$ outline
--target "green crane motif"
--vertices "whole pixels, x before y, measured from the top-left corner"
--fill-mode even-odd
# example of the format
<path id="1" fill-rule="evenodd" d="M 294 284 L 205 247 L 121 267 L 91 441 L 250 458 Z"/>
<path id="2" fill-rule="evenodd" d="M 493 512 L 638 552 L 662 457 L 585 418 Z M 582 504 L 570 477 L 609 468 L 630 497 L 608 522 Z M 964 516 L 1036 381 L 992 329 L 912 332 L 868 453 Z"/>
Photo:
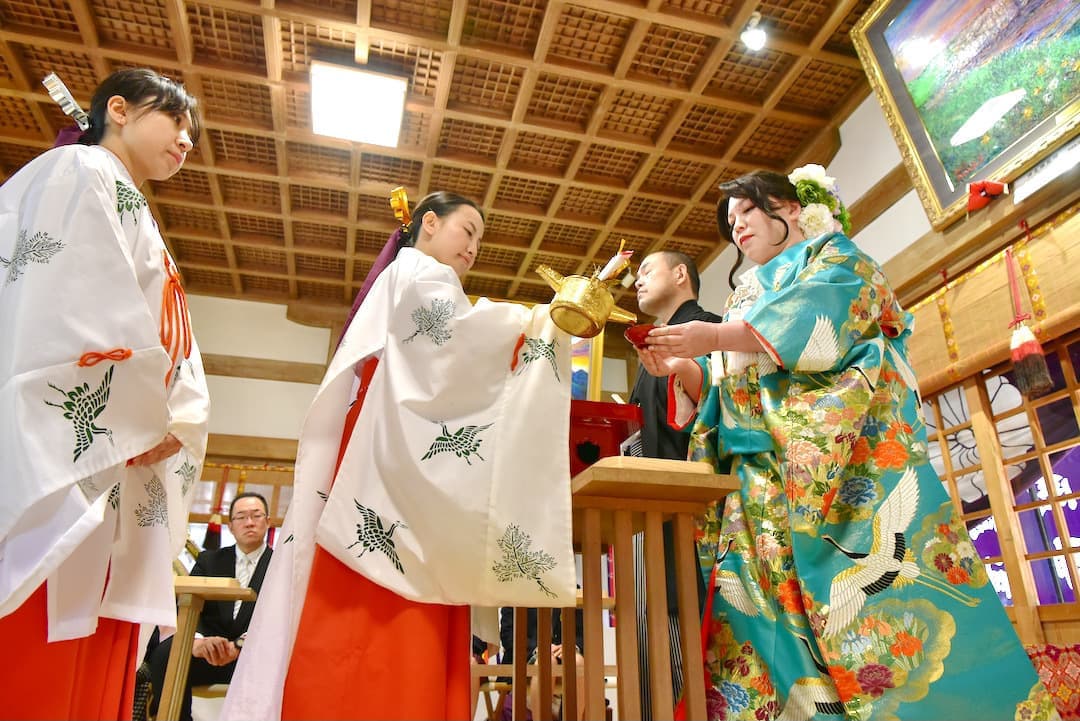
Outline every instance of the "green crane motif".
<path id="1" fill-rule="evenodd" d="M 65 411 L 63 417 L 72 421 L 75 435 L 75 446 L 73 454 L 73 462 L 77 461 L 82 454 L 91 447 L 96 435 L 105 434 L 112 442 L 112 430 L 97 426 L 94 422 L 105 409 L 109 398 L 111 380 L 115 366 L 110 366 L 97 389 L 91 392 L 89 384 L 84 383 L 69 391 L 65 391 L 50 382 L 49 387 L 65 396 L 67 400 L 59 404 L 44 400 L 45 404 Z"/>
<path id="2" fill-rule="evenodd" d="M 421 460 L 427 460 L 440 453 L 447 452 L 453 452 L 457 457 L 466 459 L 467 464 L 471 465 L 470 455 L 476 455 L 481 461 L 485 461 L 478 451 L 483 439 L 476 438 L 479 433 L 491 427 L 490 423 L 482 426 L 466 425 L 451 433 L 445 423 L 440 423 L 443 433 L 437 437 Z"/>
<path id="3" fill-rule="evenodd" d="M 384 527 L 381 517 L 373 510 L 362 505 L 354 499 L 354 503 L 362 516 L 363 522 L 357 525 L 357 532 L 358 540 L 346 548 L 360 545 L 362 550 L 357 557 L 362 557 L 366 552 L 375 551 L 383 553 L 400 573 L 404 574 L 404 570 L 396 551 L 392 536 L 397 527 L 408 528 L 402 521 L 395 521 L 388 528 Z"/>
<path id="4" fill-rule="evenodd" d="M 545 359 L 549 361 L 557 381 L 561 382 L 559 375 L 555 349 L 559 340 L 553 339 L 549 342 L 545 342 L 543 339 L 526 337 L 525 340 L 526 347 L 521 358 L 526 366 L 535 360 Z"/>
<path id="5" fill-rule="evenodd" d="M 186 496 L 188 491 L 195 480 L 196 470 L 196 466 L 191 463 L 187 456 L 180 467 L 175 472 L 182 480 L 181 496 Z"/>

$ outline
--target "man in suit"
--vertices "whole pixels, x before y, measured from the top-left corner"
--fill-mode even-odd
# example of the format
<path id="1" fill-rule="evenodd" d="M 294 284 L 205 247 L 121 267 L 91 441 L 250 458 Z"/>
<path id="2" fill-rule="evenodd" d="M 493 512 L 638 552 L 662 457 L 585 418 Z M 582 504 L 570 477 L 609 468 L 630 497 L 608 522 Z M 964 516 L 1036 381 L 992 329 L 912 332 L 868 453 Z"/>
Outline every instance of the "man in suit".
<path id="1" fill-rule="evenodd" d="M 200 615 L 180 718 L 184 721 L 191 721 L 191 688 L 196 685 L 230 683 L 256 602 L 211 601 L 206 603 Z M 232 501 L 229 512 L 229 527 L 236 541 L 236 545 L 200 552 L 191 572 L 192 576 L 234 577 L 243 585 L 259 591 L 272 554 L 265 541 L 268 527 L 268 507 L 265 498 L 258 493 L 246 492 L 237 495 Z M 149 663 L 153 697 L 150 706 L 150 714 L 155 715 L 163 686 L 172 640 L 171 636 L 149 652 Z"/>
<path id="2" fill-rule="evenodd" d="M 643 312 L 655 317 L 657 325 L 672 325 L 694 321 L 721 322 L 721 317 L 702 308 L 697 300 L 700 287 L 699 272 L 692 258 L 679 251 L 659 251 L 645 257 L 639 266 L 636 283 L 638 305 Z M 643 417 L 642 444 L 644 457 L 686 460 L 690 436 L 689 428 L 677 429 L 668 424 L 668 377 L 651 352 L 638 349 L 640 363 L 629 403 L 640 405 Z M 673 530 L 670 521 L 663 525 L 665 560 L 668 578 L 659 580 L 666 583 L 669 619 L 669 636 L 674 696 L 678 700 L 682 686 L 682 662 L 677 612 L 677 595 L 674 574 L 674 545 Z M 634 556 L 636 585 L 641 676 L 643 688 L 641 718 L 646 721 L 652 718 L 648 667 L 642 534 L 637 534 L 634 539 Z M 698 573 L 698 603 L 700 612 L 705 595 L 704 580 Z"/>

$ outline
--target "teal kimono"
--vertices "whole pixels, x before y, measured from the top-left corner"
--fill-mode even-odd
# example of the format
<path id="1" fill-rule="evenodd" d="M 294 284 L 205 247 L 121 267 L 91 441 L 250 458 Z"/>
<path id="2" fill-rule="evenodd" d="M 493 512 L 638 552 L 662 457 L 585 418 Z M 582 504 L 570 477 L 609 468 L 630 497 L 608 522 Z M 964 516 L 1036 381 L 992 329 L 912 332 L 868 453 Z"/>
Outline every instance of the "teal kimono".
<path id="1" fill-rule="evenodd" d="M 833 233 L 790 247 L 765 265 L 744 274 L 726 309 L 725 320 L 746 322 L 767 351 L 763 353 L 718 352 L 701 361 L 706 378 L 692 434 L 691 459 L 710 459 L 720 472 L 738 474 L 742 489 L 728 497 L 720 518 L 715 511 L 705 519 L 701 543 L 703 572 L 716 575 L 706 654 L 710 719 L 1041 719 L 1058 717 L 1003 609 L 966 530 L 927 458 L 927 438 L 915 379 L 905 357 L 912 317 L 901 309 L 879 266 L 843 235 Z"/>

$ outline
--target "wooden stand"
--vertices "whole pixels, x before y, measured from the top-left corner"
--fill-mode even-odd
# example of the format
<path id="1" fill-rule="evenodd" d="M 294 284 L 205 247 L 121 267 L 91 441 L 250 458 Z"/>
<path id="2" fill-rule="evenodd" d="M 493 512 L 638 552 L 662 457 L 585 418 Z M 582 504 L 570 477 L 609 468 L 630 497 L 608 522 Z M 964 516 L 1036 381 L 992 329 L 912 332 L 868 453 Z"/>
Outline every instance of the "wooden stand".
<path id="1" fill-rule="evenodd" d="M 206 601 L 255 601 L 256 593 L 253 589 L 242 587 L 235 578 L 192 576 L 183 576 L 175 578 L 175 591 L 178 601 L 177 628 L 170 652 L 157 719 L 167 721 L 176 721 L 179 717 L 192 656 L 193 643 L 199 616 Z"/>
<path id="2" fill-rule="evenodd" d="M 615 664 L 619 721 L 640 720 L 641 679 L 639 674 L 632 541 L 633 534 L 644 529 L 646 578 L 653 579 L 646 588 L 652 715 L 655 721 L 672 720 L 675 701 L 670 670 L 666 577 L 662 529 L 665 519 L 673 522 L 684 684 L 688 719 L 706 718 L 696 575 L 699 571 L 694 562 L 695 515 L 740 486 L 734 476 L 717 475 L 706 463 L 615 456 L 601 459 L 572 479 L 574 543 L 583 558 L 584 676 L 585 699 L 576 698 L 575 683 L 563 682 L 563 719 L 580 719 L 579 704 L 584 703 L 585 719 L 605 719 L 605 668 L 603 650 L 603 609 L 613 607 L 601 574 L 601 555 L 605 548 L 613 548 L 616 566 L 614 604 L 618 617 Z M 533 709 L 535 718 L 542 721 L 551 717 L 550 614 L 538 613 L 538 645 L 539 709 Z M 525 609 L 515 609 L 515 649 L 513 687 L 524 689 L 527 675 L 525 644 Z M 574 639 L 574 609 L 563 609 L 563 638 Z M 573 654 L 563 654 L 562 676 L 573 678 L 578 672 Z M 525 718 L 525 693 L 514 693 L 514 719 Z"/>

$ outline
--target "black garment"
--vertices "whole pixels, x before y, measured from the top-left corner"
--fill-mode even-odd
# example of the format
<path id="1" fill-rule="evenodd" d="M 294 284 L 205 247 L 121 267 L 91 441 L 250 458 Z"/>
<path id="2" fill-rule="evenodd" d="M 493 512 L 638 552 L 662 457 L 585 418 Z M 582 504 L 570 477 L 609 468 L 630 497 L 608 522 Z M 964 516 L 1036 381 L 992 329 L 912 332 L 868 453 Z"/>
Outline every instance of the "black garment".
<path id="1" fill-rule="evenodd" d="M 235 619 L 232 614 L 236 602 L 230 601 L 207 601 L 199 618 L 197 629 L 203 637 L 220 636 L 234 641 L 248 630 L 255 604 L 254 600 L 243 602 Z M 191 721 L 191 690 L 193 686 L 230 682 L 236 665 L 235 661 L 225 666 L 213 666 L 204 659 L 192 658 L 180 717 L 181 721 Z M 236 545 L 231 545 L 221 549 L 205 550 L 200 553 L 191 571 L 191 576 L 226 577 L 235 577 L 236 559 Z M 150 705 L 150 715 L 156 715 L 163 687 L 173 636 L 148 650 L 148 660 L 153 691 L 153 698 Z M 249 587 L 259 592 L 273 551 L 268 546 L 253 571 Z"/>
<path id="2" fill-rule="evenodd" d="M 637 376 L 629 402 L 641 406 L 643 418 L 642 439 L 644 457 L 678 460 L 687 460 L 690 433 L 689 429 L 677 430 L 668 423 L 668 377 L 653 377 L 639 364 Z M 673 528 L 669 521 L 663 524 L 665 559 L 667 574 L 666 582 L 669 613 L 676 614 L 677 590 L 674 572 L 674 551 Z M 699 320 L 710 322 L 722 322 L 722 317 L 703 309 L 695 299 L 684 301 L 666 324 L 673 325 Z M 703 610 L 705 591 L 703 578 L 697 573 L 699 613 Z"/>
<path id="3" fill-rule="evenodd" d="M 681 431 L 673 428 L 667 423 L 668 377 L 653 377 L 639 364 L 636 380 L 628 402 L 641 406 L 643 417 L 642 440 L 644 457 L 678 460 L 686 460 L 689 441 L 689 429 Z M 721 322 L 721 317 L 702 308 L 696 300 L 691 299 L 683 303 L 667 322 L 669 326 L 697 320 L 712 322 Z"/>

